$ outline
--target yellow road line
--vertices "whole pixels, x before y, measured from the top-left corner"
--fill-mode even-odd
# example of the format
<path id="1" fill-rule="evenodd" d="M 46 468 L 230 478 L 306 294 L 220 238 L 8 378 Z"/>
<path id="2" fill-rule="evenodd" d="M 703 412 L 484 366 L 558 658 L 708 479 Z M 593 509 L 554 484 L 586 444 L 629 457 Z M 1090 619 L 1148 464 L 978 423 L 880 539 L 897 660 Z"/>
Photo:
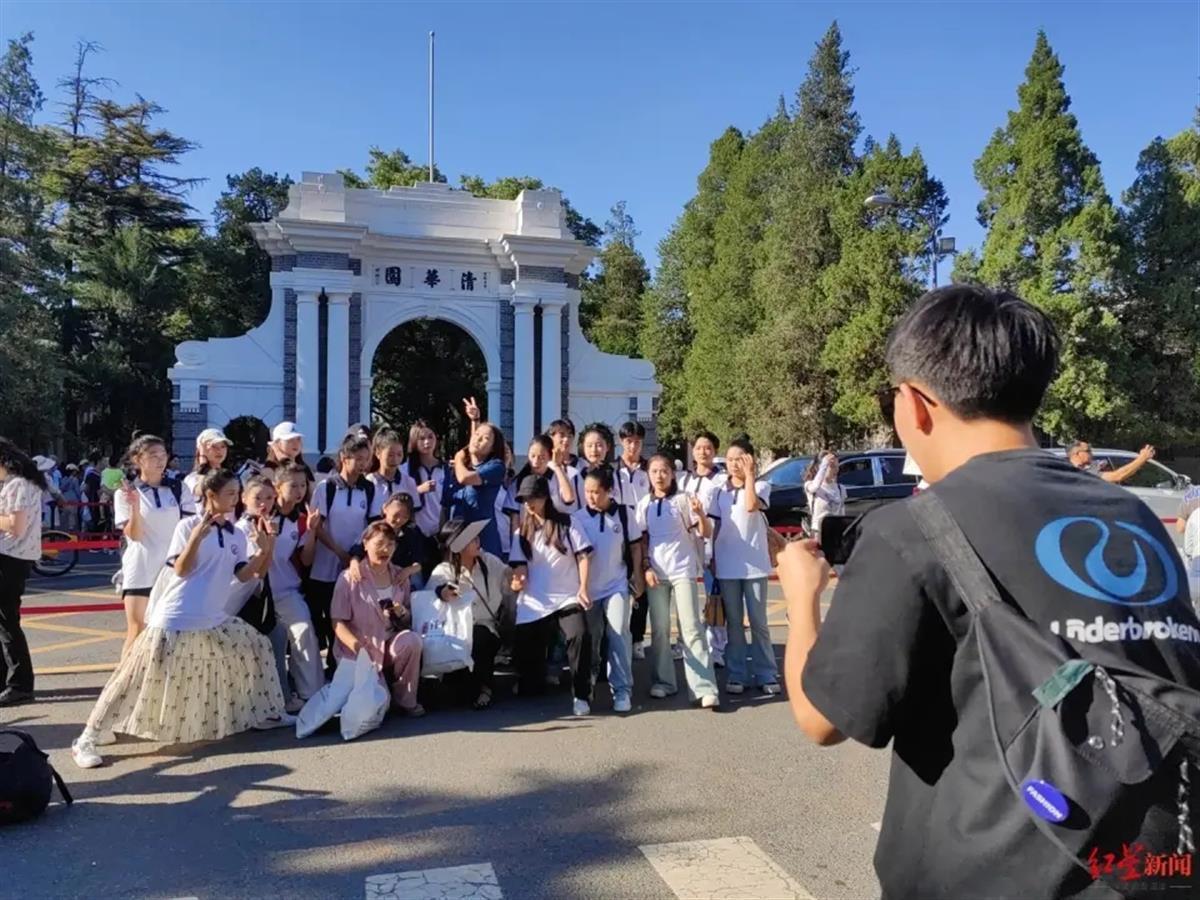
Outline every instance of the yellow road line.
<path id="1" fill-rule="evenodd" d="M 81 597 L 105 599 L 114 602 L 120 602 L 120 596 L 111 591 L 107 592 L 100 592 L 83 590 L 65 591 L 41 590 L 27 590 L 24 596 L 44 596 L 53 595 L 60 596 Z"/>
<path id="2" fill-rule="evenodd" d="M 34 670 L 35 675 L 55 675 L 109 672 L 116 668 L 116 662 L 111 663 L 74 665 L 38 668 Z"/>
<path id="3" fill-rule="evenodd" d="M 117 640 L 125 635 L 115 635 L 107 636 L 90 637 L 38 646 L 30 648 L 30 653 L 36 653 L 48 651 L 69 649 L 96 643 Z"/>
<path id="4" fill-rule="evenodd" d="M 25 628 L 81 635 L 108 636 L 117 636 L 124 637 L 125 631 L 120 631 L 90 628 L 79 626 L 56 624 L 44 621 L 41 617 L 34 619 L 22 618 L 22 624 Z"/>

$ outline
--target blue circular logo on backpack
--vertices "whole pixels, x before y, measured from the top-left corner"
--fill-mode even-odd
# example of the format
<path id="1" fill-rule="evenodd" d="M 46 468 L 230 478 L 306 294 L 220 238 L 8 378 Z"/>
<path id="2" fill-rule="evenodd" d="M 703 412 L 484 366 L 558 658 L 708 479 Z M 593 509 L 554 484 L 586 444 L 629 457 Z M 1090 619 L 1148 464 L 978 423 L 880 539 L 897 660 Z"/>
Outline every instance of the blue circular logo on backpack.
<path id="1" fill-rule="evenodd" d="M 1072 516 L 1056 519 L 1042 528 L 1035 541 L 1035 552 L 1038 562 L 1049 577 L 1068 590 L 1092 599 L 1123 606 L 1153 606 L 1172 599 L 1177 595 L 1178 583 L 1174 554 L 1146 530 L 1135 524 L 1117 521 L 1115 534 L 1108 523 L 1095 517 Z M 1083 559 L 1073 564 L 1064 557 L 1063 539 L 1066 530 L 1080 527 L 1092 530 L 1095 540 Z M 1130 571 L 1123 573 L 1114 572 L 1105 561 L 1105 553 L 1111 541 L 1132 541 L 1134 564 Z M 1157 595 L 1146 596 L 1160 585 Z M 1151 550 L 1149 558 L 1142 547 Z"/>
<path id="2" fill-rule="evenodd" d="M 1022 797 L 1033 812 L 1042 818 L 1053 823 L 1060 823 L 1067 818 L 1070 810 L 1070 804 L 1066 797 L 1051 784 L 1043 780 L 1030 779 L 1022 785 Z"/>

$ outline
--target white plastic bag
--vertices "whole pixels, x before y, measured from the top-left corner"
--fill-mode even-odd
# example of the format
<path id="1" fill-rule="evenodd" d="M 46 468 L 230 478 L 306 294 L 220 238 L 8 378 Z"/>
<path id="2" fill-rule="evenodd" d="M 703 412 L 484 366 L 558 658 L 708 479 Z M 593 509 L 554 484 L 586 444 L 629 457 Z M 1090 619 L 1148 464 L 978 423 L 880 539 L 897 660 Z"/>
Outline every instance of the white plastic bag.
<path id="1" fill-rule="evenodd" d="M 452 603 L 443 602 L 434 591 L 416 591 L 411 598 L 413 628 L 422 638 L 421 672 L 423 676 L 444 674 L 464 668 L 472 669 L 473 618 L 470 594 Z"/>
<path id="2" fill-rule="evenodd" d="M 335 671 L 332 681 L 326 684 L 306 702 L 299 714 L 296 724 L 296 738 L 304 738 L 314 733 L 330 719 L 341 711 L 355 685 L 356 668 L 347 661 L 342 661 Z"/>
<path id="3" fill-rule="evenodd" d="M 341 711 L 340 727 L 343 740 L 352 740 L 379 727 L 390 708 L 390 695 L 381 675 L 364 649 L 360 649 L 354 665 L 354 685 Z"/>

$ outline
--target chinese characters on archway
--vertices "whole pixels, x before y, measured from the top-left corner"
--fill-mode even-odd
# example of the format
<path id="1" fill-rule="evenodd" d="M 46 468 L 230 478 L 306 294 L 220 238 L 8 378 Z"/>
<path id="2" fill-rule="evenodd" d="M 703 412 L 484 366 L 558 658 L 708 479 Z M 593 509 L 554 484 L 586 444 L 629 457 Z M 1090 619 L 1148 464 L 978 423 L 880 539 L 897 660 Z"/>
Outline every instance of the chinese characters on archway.
<path id="1" fill-rule="evenodd" d="M 488 275 L 485 271 L 479 275 L 472 271 L 463 271 L 459 273 L 458 284 L 458 289 L 467 292 L 474 292 L 478 283 L 484 291 L 488 289 Z M 385 284 L 398 287 L 403 286 L 403 266 L 388 266 L 383 271 Z M 443 278 L 438 268 L 426 268 L 421 282 L 430 289 L 435 289 L 443 283 Z M 375 272 L 375 283 L 379 284 L 379 268 Z"/>

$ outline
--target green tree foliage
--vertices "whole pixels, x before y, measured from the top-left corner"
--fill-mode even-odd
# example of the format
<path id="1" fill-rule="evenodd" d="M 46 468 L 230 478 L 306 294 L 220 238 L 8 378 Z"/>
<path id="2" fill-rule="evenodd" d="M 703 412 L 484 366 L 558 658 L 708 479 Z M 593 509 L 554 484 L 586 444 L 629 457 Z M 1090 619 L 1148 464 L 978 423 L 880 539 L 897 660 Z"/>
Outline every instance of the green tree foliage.
<path id="1" fill-rule="evenodd" d="M 408 187 L 429 181 L 429 165 L 421 165 L 413 162 L 405 152 L 399 149 L 386 152 L 378 147 L 371 147 L 368 152 L 368 159 L 365 179 L 348 169 L 337 170 L 343 177 L 348 188 L 372 188 L 386 190 L 392 187 Z M 447 179 L 434 165 L 434 182 L 445 183 Z"/>
<path id="2" fill-rule="evenodd" d="M 606 240 L 599 256 L 599 272 L 583 283 L 579 309 L 580 325 L 588 339 L 603 351 L 619 355 L 636 357 L 641 355 L 639 336 L 642 314 L 642 297 L 651 278 L 644 259 L 636 249 L 635 242 L 638 232 L 623 200 L 613 206 L 605 231 Z"/>
<path id="3" fill-rule="evenodd" d="M 1158 137 L 1140 153 L 1135 181 L 1122 197 L 1125 253 L 1121 266 L 1120 295 L 1115 311 L 1131 356 L 1129 392 L 1134 398 L 1153 398 L 1153 404 L 1133 404 L 1129 439 L 1191 443 L 1200 435 L 1200 197 L 1200 119 L 1195 126 L 1168 141 Z"/>
<path id="4" fill-rule="evenodd" d="M 460 188 L 477 197 L 504 200 L 515 200 L 522 190 L 540 190 L 546 187 L 541 180 L 530 176 L 507 176 L 490 183 L 476 175 L 462 175 L 460 179 Z M 562 198 L 567 228 L 575 239 L 593 247 L 599 245 L 603 232 L 600 227 L 577 211 L 564 194 Z"/>
<path id="5" fill-rule="evenodd" d="M 63 368 L 56 344 L 46 336 L 52 334 L 51 322 L 39 300 L 56 289 L 49 275 L 55 265 L 48 230 L 48 207 L 43 183 L 51 161 L 53 145 L 50 135 L 34 125 L 34 117 L 43 107 L 44 97 L 32 74 L 31 33 L 9 41 L 0 65 L 0 433 L 28 445 L 46 445 L 55 434 Z"/>
<path id="6" fill-rule="evenodd" d="M 686 387 L 683 378 L 683 368 L 688 349 L 694 337 L 690 323 L 686 282 L 686 259 L 684 226 L 682 222 L 675 226 L 659 244 L 659 266 L 653 283 L 642 295 L 639 343 L 640 354 L 654 364 L 657 378 L 663 389 L 657 423 L 660 444 L 680 441 L 685 437 Z"/>
<path id="7" fill-rule="evenodd" d="M 1118 430 L 1128 411 L 1128 399 L 1122 388 L 1128 352 L 1112 304 L 1120 246 L 1118 214 L 1104 188 L 1098 161 L 1084 143 L 1063 82 L 1063 68 L 1043 32 L 1039 32 L 1024 81 L 1018 89 L 1018 106 L 995 133 L 975 165 L 975 173 L 985 195 L 978 208 L 978 219 L 988 230 L 980 258 L 967 257 L 955 274 L 1010 289 L 1043 309 L 1053 319 L 1064 341 L 1060 373 L 1050 391 L 1039 423 L 1050 434 L 1061 439 L 1083 434 L 1099 439 Z"/>

